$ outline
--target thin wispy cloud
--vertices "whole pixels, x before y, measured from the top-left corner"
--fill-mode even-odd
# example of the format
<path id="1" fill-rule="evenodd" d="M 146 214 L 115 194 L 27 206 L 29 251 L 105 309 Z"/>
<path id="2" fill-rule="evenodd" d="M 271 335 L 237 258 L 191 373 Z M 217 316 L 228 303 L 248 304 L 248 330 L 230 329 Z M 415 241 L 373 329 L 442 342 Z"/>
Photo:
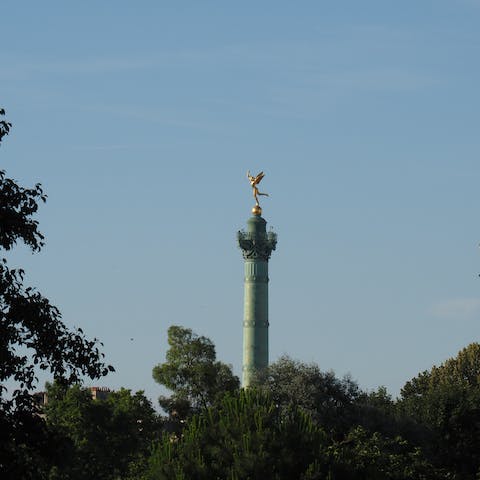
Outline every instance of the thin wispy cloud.
<path id="1" fill-rule="evenodd" d="M 354 71 L 337 72 L 330 74 L 322 75 L 318 75 L 315 81 L 320 87 L 342 89 L 346 91 L 350 90 L 401 91 L 408 91 L 427 88 L 438 82 L 438 80 L 422 72 L 398 67 L 386 67 L 384 68 L 373 68 Z"/>
<path id="2" fill-rule="evenodd" d="M 67 75 L 72 74 L 83 74 L 87 75 L 123 71 L 136 70 L 149 68 L 155 65 L 151 58 L 136 58 L 132 57 L 116 58 L 89 57 L 91 58 L 65 59 L 41 61 L 29 58 L 5 60 L 8 68 L 2 69 L 1 78 L 5 79 L 25 76 L 35 74 L 63 74 Z"/>
<path id="3" fill-rule="evenodd" d="M 219 122 L 212 122 L 205 118 L 205 112 L 204 110 L 185 107 L 183 108 L 178 107 L 169 109 L 149 106 L 127 105 L 114 105 L 92 104 L 77 106 L 85 111 L 111 115 L 121 118 L 134 119 L 147 122 L 160 124 L 165 126 L 179 128 L 208 131 L 217 132 L 227 131 L 225 127 Z"/>
<path id="4" fill-rule="evenodd" d="M 331 59 L 337 60 L 353 50 L 361 55 L 374 50 L 388 51 L 396 46 L 404 49 L 406 44 L 412 41 L 410 32 L 367 25 L 346 30 L 341 28 L 323 30 L 319 39 L 315 43 L 298 40 L 288 40 L 262 43 L 245 41 L 198 48 L 163 49 L 133 54 L 102 56 L 95 55 L 87 56 L 39 59 L 29 55 L 7 55 L 3 60 L 4 67 L 0 73 L 1 77 L 6 76 L 41 73 L 58 74 L 92 74 L 156 68 L 219 68 L 219 66 L 237 68 L 241 67 L 242 71 L 252 69 L 269 71 L 273 68 L 283 74 L 290 72 L 294 74 L 308 74 L 305 69 L 310 70 L 314 73 L 324 72 L 324 67 L 329 64 Z"/>
<path id="5" fill-rule="evenodd" d="M 440 302 L 432 306 L 430 312 L 433 316 L 444 319 L 459 320 L 467 320 L 478 317 L 480 314 L 480 298 L 454 298 L 456 299 L 451 299 Z"/>
<path id="6" fill-rule="evenodd" d="M 135 148 L 133 146 L 125 145 L 78 145 L 73 147 L 74 150 L 91 151 L 101 151 L 122 150 L 131 148 Z"/>

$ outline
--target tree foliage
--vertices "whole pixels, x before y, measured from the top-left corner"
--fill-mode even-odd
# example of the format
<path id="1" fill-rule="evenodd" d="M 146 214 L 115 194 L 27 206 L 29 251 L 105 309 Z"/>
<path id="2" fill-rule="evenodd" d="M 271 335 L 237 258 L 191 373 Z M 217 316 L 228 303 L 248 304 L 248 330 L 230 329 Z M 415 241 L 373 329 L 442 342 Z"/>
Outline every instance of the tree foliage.
<path id="1" fill-rule="evenodd" d="M 480 344 L 474 343 L 460 351 L 456 357 L 448 360 L 439 366 L 435 366 L 429 371 L 425 371 L 406 383 L 402 390 L 398 408 L 405 415 L 424 427 L 426 434 L 423 442 L 434 461 L 455 472 L 458 478 L 471 478 L 480 472 Z"/>
<path id="2" fill-rule="evenodd" d="M 320 460 L 325 458 L 325 434 L 313 424 L 310 418 L 298 409 L 292 409 L 288 415 L 282 416 L 270 397 L 262 392 L 248 390 L 232 395 L 228 395 L 214 407 L 210 407 L 192 418 L 180 437 L 174 442 L 167 434 L 154 451 L 150 460 L 149 479 L 161 480 L 174 479 L 253 479 L 257 478 L 274 479 L 301 479 L 303 474 Z"/>
<path id="3" fill-rule="evenodd" d="M 152 441 L 159 436 L 162 423 L 149 401 L 141 391 L 132 394 L 130 390 L 124 389 L 110 393 L 106 400 L 94 400 L 89 389 L 82 388 L 78 385 L 66 389 L 60 385 L 54 384 L 47 386 L 48 403 L 45 409 L 48 428 L 62 438 L 61 446 L 62 455 L 51 470 L 60 478 L 79 480 L 86 478 L 101 478 L 107 480 L 128 477 L 130 469 L 147 456 Z"/>
<path id="4" fill-rule="evenodd" d="M 381 480 L 385 479 L 400 480 L 420 479 L 437 480 L 445 477 L 423 457 L 421 451 L 400 438 L 388 438 L 378 433 L 369 433 L 361 427 L 353 427 L 341 440 L 333 437 L 314 421 L 306 411 L 294 405 L 282 410 L 265 391 L 250 389 L 226 397 L 214 407 L 210 407 L 191 418 L 181 436 L 175 439 L 168 435 L 156 446 L 151 457 L 146 477 L 150 480 L 217 479 L 232 480 L 249 479 L 288 480 L 292 479 L 307 480 Z"/>
<path id="5" fill-rule="evenodd" d="M 298 406 L 310 415 L 314 421 L 327 430 L 341 434 L 347 432 L 353 420 L 356 405 L 356 401 L 360 394 L 360 390 L 357 384 L 347 376 L 342 379 L 337 378 L 333 372 L 322 372 L 317 364 L 307 364 L 296 361 L 287 356 L 283 356 L 272 364 L 261 374 L 257 380 L 262 389 L 266 390 L 281 409 L 288 411 L 294 405 Z"/>
<path id="6" fill-rule="evenodd" d="M 36 405 L 31 394 L 37 383 L 37 369 L 49 371 L 57 381 L 67 383 L 78 382 L 83 375 L 97 379 L 114 369 L 104 364 L 97 339 L 88 340 L 80 329 L 71 332 L 62 321 L 60 311 L 35 289 L 24 285 L 24 269 L 9 269 L 6 258 L 1 258 L 0 264 L 0 472 L 18 478 L 29 478 L 27 463 L 38 454 L 44 433 L 44 426 L 36 413 Z M 34 218 L 40 202 L 44 202 L 46 197 L 39 183 L 32 188 L 23 187 L 0 171 L 0 247 L 6 252 L 21 241 L 34 252 L 42 248 L 44 238 L 38 228 L 38 222 Z M 11 124 L 2 118 L 0 122 L 0 140 L 10 132 Z M 6 381 L 12 386 L 13 391 L 7 392 Z M 6 113 L 1 109 L 0 118 Z"/>
<path id="7" fill-rule="evenodd" d="M 178 326 L 171 326 L 168 331 L 168 338 L 169 348 L 166 354 L 166 362 L 155 366 L 153 370 L 153 378 L 160 384 L 170 389 L 173 393 L 170 397 L 161 396 L 159 402 L 164 410 L 182 419 L 213 404 L 216 399 L 228 392 L 232 392 L 239 388 L 239 379 L 233 374 L 230 366 L 216 360 L 215 347 L 211 340 L 203 336 L 198 336 L 189 329 Z"/>
<path id="8" fill-rule="evenodd" d="M 331 462 L 330 478 L 342 480 L 407 480 L 411 479 L 426 480 L 439 480 L 448 478 L 445 472 L 433 466 L 425 457 L 421 449 L 412 445 L 405 440 L 398 436 L 393 438 L 387 437 L 378 432 L 369 432 L 360 426 L 353 426 L 346 436 L 341 440 L 334 441 L 329 450 Z"/>
<path id="9" fill-rule="evenodd" d="M 3 118 L 5 115 L 5 110 L 2 108 L 0 108 L 0 142 L 2 141 L 3 137 L 7 135 L 9 132 L 11 127 L 11 123 L 7 121 Z"/>

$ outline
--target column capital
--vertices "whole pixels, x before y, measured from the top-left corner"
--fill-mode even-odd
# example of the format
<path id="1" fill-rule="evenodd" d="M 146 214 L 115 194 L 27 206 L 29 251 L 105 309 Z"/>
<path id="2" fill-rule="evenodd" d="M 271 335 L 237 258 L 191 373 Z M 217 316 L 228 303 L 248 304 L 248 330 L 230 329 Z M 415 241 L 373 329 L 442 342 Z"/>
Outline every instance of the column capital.
<path id="1" fill-rule="evenodd" d="M 266 232 L 266 220 L 257 214 L 247 220 L 247 231 L 242 230 L 237 233 L 238 244 L 245 260 L 254 260 L 256 259 L 268 261 L 273 250 L 275 250 L 277 242 L 277 235 L 272 231 Z"/>
<path id="2" fill-rule="evenodd" d="M 243 258 L 246 260 L 251 260 L 258 259 L 268 261 L 272 252 L 276 249 L 277 239 L 277 234 L 272 231 L 265 233 L 256 233 L 241 231 L 237 233 L 238 244 L 242 252 Z"/>

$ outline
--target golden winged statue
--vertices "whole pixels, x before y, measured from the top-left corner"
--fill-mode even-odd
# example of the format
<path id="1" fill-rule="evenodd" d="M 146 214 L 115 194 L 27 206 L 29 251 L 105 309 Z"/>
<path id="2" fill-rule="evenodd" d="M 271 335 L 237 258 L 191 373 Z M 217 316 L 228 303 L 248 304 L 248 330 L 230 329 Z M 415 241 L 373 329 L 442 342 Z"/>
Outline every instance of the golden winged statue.
<path id="1" fill-rule="evenodd" d="M 253 195 L 255 199 L 256 203 L 256 207 L 260 208 L 258 197 L 259 195 L 262 196 L 270 196 L 266 193 L 263 193 L 258 190 L 257 186 L 263 178 L 265 174 L 262 170 L 258 175 L 254 176 L 251 175 L 249 171 L 248 170 L 247 175 L 247 176 L 250 182 L 251 186 L 253 190 Z"/>

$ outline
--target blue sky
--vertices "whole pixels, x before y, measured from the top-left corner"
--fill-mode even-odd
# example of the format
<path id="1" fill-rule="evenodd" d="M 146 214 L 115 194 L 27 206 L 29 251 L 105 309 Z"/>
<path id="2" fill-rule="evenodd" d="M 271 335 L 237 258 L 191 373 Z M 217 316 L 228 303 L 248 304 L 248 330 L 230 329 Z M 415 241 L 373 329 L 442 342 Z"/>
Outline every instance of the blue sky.
<path id="1" fill-rule="evenodd" d="M 348 373 L 365 389 L 385 385 L 395 396 L 407 379 L 453 355 L 479 337 L 480 301 L 480 226 L 478 221 L 480 74 L 480 1 L 402 1 L 328 2 L 81 2 L 11 2 L 2 6 L 0 101 L 14 127 L 0 149 L 0 166 L 25 186 L 41 182 L 50 198 L 37 217 L 48 242 L 42 254 L 32 255 L 21 247 L 9 259 L 27 270 L 28 280 L 62 309 L 65 322 L 103 340 L 107 359 L 118 371 L 100 383 L 115 388 L 144 389 L 153 400 L 161 391 L 151 378 L 151 368 L 165 359 L 167 329 L 172 323 L 186 326 L 216 342 L 218 356 L 240 374 L 242 343 L 243 264 L 235 239 L 236 231 L 244 226 L 253 205 L 245 171 L 267 172 L 261 188 L 272 196 L 262 201 L 265 218 L 279 235 L 278 248 L 270 262 L 270 349 L 272 362 L 284 353 L 342 375 Z"/>

